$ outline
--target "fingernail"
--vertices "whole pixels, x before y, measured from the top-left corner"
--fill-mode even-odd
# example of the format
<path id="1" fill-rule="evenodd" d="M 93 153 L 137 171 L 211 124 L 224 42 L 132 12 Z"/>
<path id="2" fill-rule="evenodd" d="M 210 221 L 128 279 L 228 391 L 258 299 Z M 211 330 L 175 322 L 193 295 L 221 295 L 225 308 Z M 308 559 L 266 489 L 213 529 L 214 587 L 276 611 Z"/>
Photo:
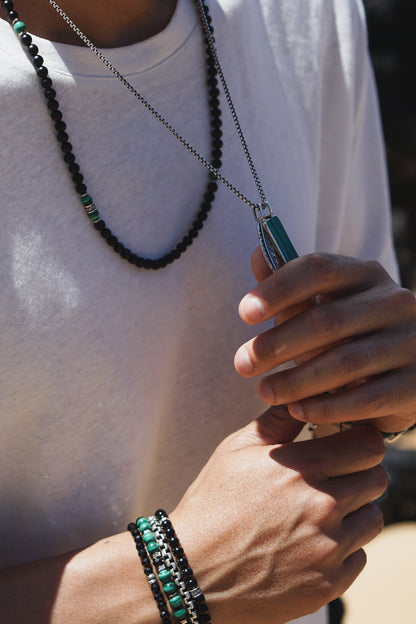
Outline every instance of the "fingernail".
<path id="1" fill-rule="evenodd" d="M 246 348 L 241 346 L 236 353 L 234 360 L 235 367 L 238 373 L 242 375 L 251 375 L 255 370 L 253 363 Z"/>
<path id="2" fill-rule="evenodd" d="M 307 420 L 302 406 L 300 403 L 292 403 L 287 405 L 288 409 L 288 410 L 292 417 L 296 419 L 302 421 L 306 421 Z"/>
<path id="3" fill-rule="evenodd" d="M 245 320 L 252 322 L 261 322 L 265 314 L 264 306 L 261 300 L 257 297 L 253 295 L 249 294 L 244 296 L 240 303 L 239 310 L 240 316 Z"/>

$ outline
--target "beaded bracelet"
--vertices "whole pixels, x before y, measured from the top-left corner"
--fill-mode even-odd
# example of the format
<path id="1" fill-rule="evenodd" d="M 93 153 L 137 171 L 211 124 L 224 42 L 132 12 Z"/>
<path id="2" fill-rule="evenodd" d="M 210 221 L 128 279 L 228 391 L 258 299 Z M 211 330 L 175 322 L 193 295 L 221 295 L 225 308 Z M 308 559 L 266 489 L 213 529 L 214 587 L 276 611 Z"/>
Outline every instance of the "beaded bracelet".
<path id="1" fill-rule="evenodd" d="M 160 591 L 160 587 L 152 568 L 150 559 L 140 532 L 136 524 L 132 522 L 128 525 L 127 529 L 132 535 L 134 539 L 139 557 L 143 566 L 144 572 L 151 589 L 152 593 L 157 605 L 163 624 L 172 624 L 167 605 L 162 592 Z"/>
<path id="2" fill-rule="evenodd" d="M 147 551 L 152 558 L 153 565 L 157 572 L 157 576 L 162 583 L 162 587 L 168 602 L 173 611 L 173 615 L 180 624 L 190 624 L 187 610 L 184 605 L 175 583 L 171 582 L 171 574 L 167 567 L 166 562 L 156 540 L 156 536 L 151 530 L 151 525 L 148 519 L 140 516 L 136 521 L 136 525 L 144 545 Z"/>
<path id="3" fill-rule="evenodd" d="M 155 516 L 149 517 L 152 531 L 154 534 L 167 570 L 167 572 L 173 580 L 184 603 L 192 624 L 198 624 L 198 615 L 192 598 L 190 593 L 186 588 L 185 579 L 188 576 L 182 572 L 177 565 L 168 545 L 167 539 L 164 534 L 159 522 Z"/>
<path id="4" fill-rule="evenodd" d="M 185 587 L 189 592 L 196 614 L 198 624 L 209 624 L 211 620 L 205 600 L 205 598 L 190 567 L 175 531 L 166 511 L 160 509 L 155 512 L 154 516 L 159 523 L 162 530 L 165 536 L 171 552 L 174 558 L 184 580 Z"/>

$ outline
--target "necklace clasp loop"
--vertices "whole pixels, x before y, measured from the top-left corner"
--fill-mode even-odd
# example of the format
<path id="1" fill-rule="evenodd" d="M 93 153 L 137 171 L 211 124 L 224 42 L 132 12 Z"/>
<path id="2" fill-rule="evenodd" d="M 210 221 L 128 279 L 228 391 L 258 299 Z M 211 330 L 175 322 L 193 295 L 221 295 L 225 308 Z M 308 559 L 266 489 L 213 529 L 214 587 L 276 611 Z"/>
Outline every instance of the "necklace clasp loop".
<path id="1" fill-rule="evenodd" d="M 269 204 L 267 201 L 265 201 L 255 205 L 253 208 L 253 212 L 256 222 L 260 222 L 261 221 L 269 218 L 273 216 L 273 213 Z"/>

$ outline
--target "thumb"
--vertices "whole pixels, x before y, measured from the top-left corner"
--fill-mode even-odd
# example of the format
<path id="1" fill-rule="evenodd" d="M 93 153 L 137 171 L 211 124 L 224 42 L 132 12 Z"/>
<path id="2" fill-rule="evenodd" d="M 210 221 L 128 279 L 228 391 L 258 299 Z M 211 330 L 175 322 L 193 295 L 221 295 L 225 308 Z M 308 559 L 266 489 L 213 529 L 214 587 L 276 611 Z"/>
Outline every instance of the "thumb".
<path id="1" fill-rule="evenodd" d="M 256 445 L 256 446 L 282 444 L 292 442 L 302 430 L 305 424 L 295 420 L 289 413 L 286 406 L 273 406 L 268 409 L 258 418 L 239 431 L 236 436 L 241 447 Z"/>

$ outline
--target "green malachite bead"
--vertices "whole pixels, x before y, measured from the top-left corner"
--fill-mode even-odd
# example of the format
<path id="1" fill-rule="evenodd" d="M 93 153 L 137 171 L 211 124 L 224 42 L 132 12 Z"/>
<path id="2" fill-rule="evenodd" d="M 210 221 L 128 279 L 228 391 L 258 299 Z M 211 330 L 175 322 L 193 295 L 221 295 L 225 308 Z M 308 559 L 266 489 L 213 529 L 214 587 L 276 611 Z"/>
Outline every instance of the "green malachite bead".
<path id="1" fill-rule="evenodd" d="M 148 553 L 152 553 L 160 549 L 156 542 L 150 542 L 146 545 Z"/>
<path id="2" fill-rule="evenodd" d="M 182 607 L 182 600 L 180 596 L 178 595 L 176 595 L 169 599 L 169 603 L 173 608 Z"/>
<path id="3" fill-rule="evenodd" d="M 80 197 L 80 200 L 83 205 L 86 206 L 93 203 L 93 201 L 91 196 L 87 194 L 87 195 Z"/>
<path id="4" fill-rule="evenodd" d="M 25 23 L 21 21 L 18 21 L 13 24 L 13 28 L 15 33 L 19 34 L 23 33 L 26 29 Z"/>
<path id="5" fill-rule="evenodd" d="M 171 573 L 168 571 L 170 570 L 162 570 L 158 575 L 159 580 L 162 582 L 167 582 L 171 577 Z"/>
<path id="6" fill-rule="evenodd" d="M 151 531 L 147 529 L 143 531 L 142 536 L 143 541 L 147 544 L 147 543 L 155 541 L 155 536 L 152 531 Z"/>
<path id="7" fill-rule="evenodd" d="M 211 180 L 215 181 L 219 178 L 212 172 L 209 172 L 209 176 Z"/>
<path id="8" fill-rule="evenodd" d="M 100 216 L 98 210 L 96 209 L 90 212 L 87 211 L 88 218 L 93 221 L 95 221 L 99 220 Z"/>
<path id="9" fill-rule="evenodd" d="M 176 592 L 176 586 L 174 583 L 170 582 L 163 585 L 163 589 L 166 594 L 172 594 Z"/>
<path id="10" fill-rule="evenodd" d="M 187 615 L 187 611 L 184 609 L 180 609 L 178 610 L 173 612 L 173 614 L 177 619 L 181 619 L 185 617 Z"/>

